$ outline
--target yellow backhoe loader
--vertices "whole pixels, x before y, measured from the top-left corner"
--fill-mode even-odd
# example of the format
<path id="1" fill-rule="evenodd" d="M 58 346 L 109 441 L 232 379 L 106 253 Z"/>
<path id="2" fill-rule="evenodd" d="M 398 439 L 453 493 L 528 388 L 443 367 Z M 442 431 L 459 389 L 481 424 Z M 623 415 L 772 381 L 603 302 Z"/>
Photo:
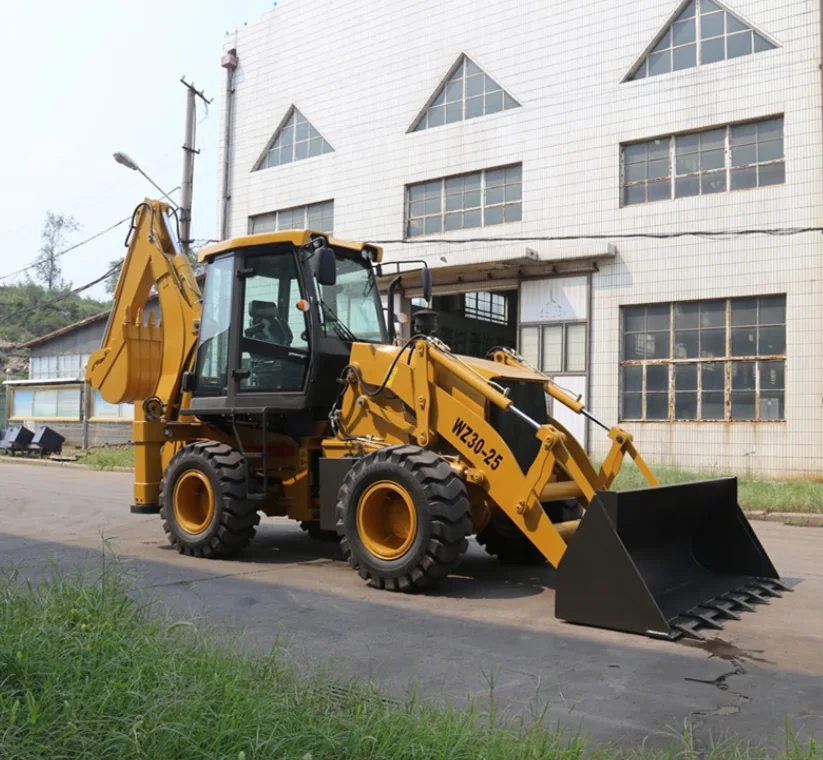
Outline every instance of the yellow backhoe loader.
<path id="1" fill-rule="evenodd" d="M 377 281 L 383 250 L 302 230 L 239 237 L 204 248 L 198 257 L 207 270 L 204 298 L 187 257 L 179 250 L 175 223 L 166 204 L 148 200 L 135 209 L 113 308 L 101 347 L 89 360 L 86 379 L 110 403 L 133 402 L 135 456 L 134 513 L 159 513 L 170 543 L 185 555 L 209 558 L 234 556 L 252 540 L 261 514 L 296 519 L 312 536 L 337 538 L 352 567 L 372 586 L 392 591 L 424 589 L 455 570 L 473 534 L 489 553 L 505 561 L 549 561 L 556 569 L 556 616 L 567 621 L 668 638 L 694 637 L 787 590 L 738 506 L 735 478 L 660 488 L 626 430 L 608 426 L 509 348 L 494 349 L 486 360 L 459 356 L 437 338 L 437 314 L 427 309 L 416 313 L 410 340 L 394 338 L 393 295 L 401 277 L 391 281 L 388 319 L 384 319 Z M 546 394 L 607 430 L 611 448 L 598 472 L 576 439 L 547 413 Z M 626 455 L 634 459 L 650 488 L 628 492 L 609 491 Z M 143 311 L 153 288 L 159 298 L 160 319 Z M 426 268 L 420 271 L 426 301 L 431 299 L 431 278 Z"/>

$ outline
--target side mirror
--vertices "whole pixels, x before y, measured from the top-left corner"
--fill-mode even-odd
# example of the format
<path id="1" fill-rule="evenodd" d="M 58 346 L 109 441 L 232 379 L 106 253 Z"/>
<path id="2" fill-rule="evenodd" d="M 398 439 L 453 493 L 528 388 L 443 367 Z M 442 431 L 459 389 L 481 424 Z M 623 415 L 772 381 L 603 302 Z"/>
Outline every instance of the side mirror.
<path id="1" fill-rule="evenodd" d="M 336 282 L 336 258 L 333 250 L 325 245 L 315 250 L 316 264 L 315 272 L 318 283 L 324 286 L 333 286 Z"/>
<path id="2" fill-rule="evenodd" d="M 181 390 L 184 392 L 194 392 L 196 385 L 196 375 L 193 373 L 188 371 L 184 371 L 181 376 Z"/>
<path id="3" fill-rule="evenodd" d="M 424 299 L 427 303 L 431 301 L 432 295 L 432 280 L 431 273 L 428 267 L 424 267 L 421 272 L 422 290 Z"/>

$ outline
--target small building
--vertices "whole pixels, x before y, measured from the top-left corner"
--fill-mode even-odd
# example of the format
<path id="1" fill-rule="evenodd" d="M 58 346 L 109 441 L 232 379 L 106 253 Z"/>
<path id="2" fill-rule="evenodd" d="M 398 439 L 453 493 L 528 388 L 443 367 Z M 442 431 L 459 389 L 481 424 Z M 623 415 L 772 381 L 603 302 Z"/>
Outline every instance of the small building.
<path id="1" fill-rule="evenodd" d="M 66 447 L 85 447 L 116 443 L 126 443 L 131 440 L 133 412 L 132 404 L 108 404 L 84 382 L 85 368 L 90 354 L 100 346 L 105 330 L 109 312 L 103 312 L 20 345 L 30 351 L 28 379 L 6 381 L 9 425 L 22 424 L 32 430 L 45 423 L 66 437 Z"/>

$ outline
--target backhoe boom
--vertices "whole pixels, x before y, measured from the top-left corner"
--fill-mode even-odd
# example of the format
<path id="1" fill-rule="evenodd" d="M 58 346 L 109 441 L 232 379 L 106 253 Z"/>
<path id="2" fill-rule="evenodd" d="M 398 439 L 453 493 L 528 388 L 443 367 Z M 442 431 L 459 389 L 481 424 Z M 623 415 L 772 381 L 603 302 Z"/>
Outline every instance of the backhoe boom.
<path id="1" fill-rule="evenodd" d="M 182 401 L 180 392 L 182 372 L 192 368 L 201 312 L 201 294 L 189 260 L 180 250 L 168 204 L 147 200 L 135 209 L 127 242 L 128 248 L 114 295 L 113 304 L 101 347 L 91 355 L 86 372 L 87 381 L 109 403 L 134 403 L 133 439 L 135 444 L 135 505 L 145 510 L 156 511 L 159 485 L 162 473 L 161 448 L 165 440 L 163 432 L 164 423 L 178 419 Z M 156 288 L 160 311 L 160 321 L 144 310 L 152 288 Z"/>

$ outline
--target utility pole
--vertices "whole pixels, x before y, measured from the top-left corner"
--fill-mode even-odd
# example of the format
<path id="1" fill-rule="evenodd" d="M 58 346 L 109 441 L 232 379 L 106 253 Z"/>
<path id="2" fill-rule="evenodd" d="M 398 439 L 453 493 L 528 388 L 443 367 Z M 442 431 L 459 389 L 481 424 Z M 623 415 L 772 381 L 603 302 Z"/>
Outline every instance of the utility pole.
<path id="1" fill-rule="evenodd" d="M 183 148 L 184 152 L 183 179 L 181 188 L 180 223 L 181 244 L 184 252 L 188 254 L 191 249 L 192 240 L 191 233 L 191 217 L 194 169 L 194 155 L 200 152 L 195 148 L 196 140 L 196 98 L 200 97 L 207 107 L 212 101 L 206 98 L 203 92 L 196 89 L 193 83 L 188 83 L 183 76 L 180 81 L 187 88 L 187 97 L 185 135 Z"/>

